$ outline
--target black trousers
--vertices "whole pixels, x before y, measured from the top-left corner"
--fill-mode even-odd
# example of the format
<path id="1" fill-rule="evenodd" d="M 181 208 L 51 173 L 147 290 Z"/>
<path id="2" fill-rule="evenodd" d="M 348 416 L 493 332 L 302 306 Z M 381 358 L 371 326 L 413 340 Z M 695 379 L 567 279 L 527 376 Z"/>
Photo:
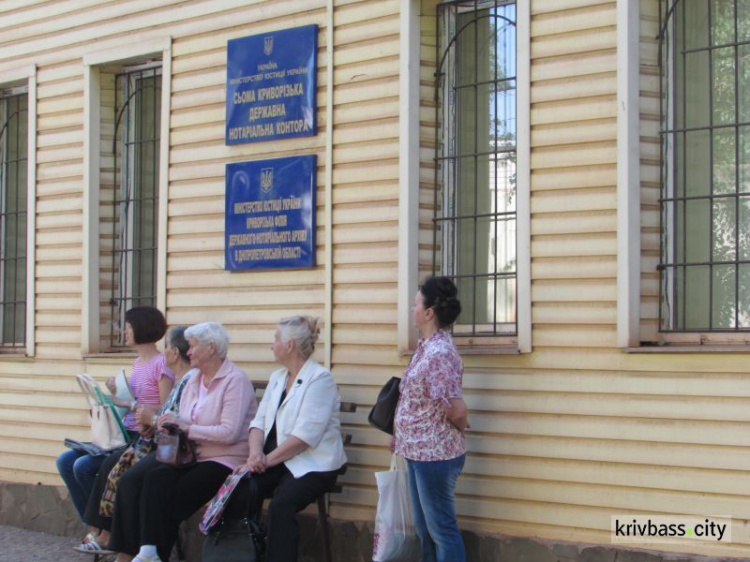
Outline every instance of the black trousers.
<path id="1" fill-rule="evenodd" d="M 106 486 L 108 475 L 128 446 L 116 450 L 105 458 L 99 469 L 96 479 L 87 503 L 83 519 L 84 522 L 94 528 L 101 529 L 110 530 L 111 524 L 111 518 L 101 516 L 99 512 L 100 502 Z"/>
<path id="2" fill-rule="evenodd" d="M 339 470 L 327 472 L 312 472 L 296 479 L 283 463 L 260 474 L 252 474 L 249 483 L 227 507 L 226 517 L 236 516 L 242 507 L 250 505 L 251 516 L 258 513 L 264 499 L 272 497 L 268 507 L 268 548 L 266 554 L 266 562 L 297 562 L 300 538 L 298 522 L 295 515 L 333 487 Z M 249 503 L 246 495 L 242 495 L 250 493 Z"/>
<path id="3" fill-rule="evenodd" d="M 177 535 L 180 522 L 189 517 L 212 498 L 231 471 L 228 467 L 212 461 L 201 462 L 189 468 L 179 469 L 158 463 L 155 458 L 155 453 L 151 453 L 127 471 L 119 480 L 109 549 L 135 556 L 144 544 L 156 545 L 159 557 L 163 560 L 168 560 Z"/>

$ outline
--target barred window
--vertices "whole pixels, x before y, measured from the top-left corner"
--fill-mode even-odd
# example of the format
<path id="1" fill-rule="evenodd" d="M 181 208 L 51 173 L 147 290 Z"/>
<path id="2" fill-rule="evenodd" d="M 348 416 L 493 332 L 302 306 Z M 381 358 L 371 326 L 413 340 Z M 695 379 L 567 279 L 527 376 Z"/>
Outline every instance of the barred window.
<path id="1" fill-rule="evenodd" d="M 454 329 L 455 336 L 512 336 L 517 334 L 516 161 L 517 132 L 516 115 L 516 5 L 514 1 L 497 0 L 489 1 L 449 1 L 438 6 L 436 182 L 433 253 L 433 272 L 453 278 L 458 287 L 463 310 Z"/>
<path id="2" fill-rule="evenodd" d="M 26 300 L 27 266 L 26 262 L 27 238 L 27 175 L 28 153 L 28 101 L 27 86 L 0 90 L 0 349 L 16 349 L 25 347 L 26 329 Z"/>
<path id="3" fill-rule="evenodd" d="M 119 73 L 110 76 L 115 103 L 110 109 L 113 119 L 113 135 L 111 181 L 106 182 L 106 175 L 102 173 L 102 263 L 101 282 L 107 288 L 106 301 L 101 304 L 105 323 L 110 328 L 101 333 L 106 338 L 105 347 L 116 349 L 124 346 L 124 312 L 133 306 L 155 306 L 156 294 L 160 130 L 161 126 L 161 62 L 153 61 L 121 69 Z M 102 82 L 104 89 L 108 83 L 103 77 Z M 107 133 L 103 126 L 103 137 Z"/>
<path id="4" fill-rule="evenodd" d="M 660 328 L 662 332 L 740 332 L 750 329 L 750 0 L 671 0 L 660 2 L 661 127 L 661 193 Z"/>

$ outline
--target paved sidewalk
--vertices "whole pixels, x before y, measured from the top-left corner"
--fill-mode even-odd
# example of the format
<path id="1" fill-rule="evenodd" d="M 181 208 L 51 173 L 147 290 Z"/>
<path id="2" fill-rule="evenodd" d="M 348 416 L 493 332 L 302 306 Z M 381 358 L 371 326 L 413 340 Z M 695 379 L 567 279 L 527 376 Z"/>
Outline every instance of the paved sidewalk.
<path id="1" fill-rule="evenodd" d="M 73 548 L 79 540 L 69 537 L 61 537 L 27 530 L 9 526 L 0 525 L 0 562 L 93 562 L 93 556 L 75 552 Z"/>

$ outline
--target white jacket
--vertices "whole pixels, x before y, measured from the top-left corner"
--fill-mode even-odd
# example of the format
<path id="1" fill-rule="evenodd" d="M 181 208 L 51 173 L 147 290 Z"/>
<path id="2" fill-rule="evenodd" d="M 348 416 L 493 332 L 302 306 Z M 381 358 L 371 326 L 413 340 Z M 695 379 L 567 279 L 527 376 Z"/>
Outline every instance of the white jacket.
<path id="1" fill-rule="evenodd" d="M 309 445 L 307 449 L 284 463 L 296 479 L 310 472 L 320 472 L 338 470 L 347 460 L 344 452 L 340 428 L 340 399 L 337 387 L 329 370 L 319 364 L 310 358 L 303 366 L 289 392 L 279 407 L 279 401 L 287 380 L 288 370 L 284 367 L 272 373 L 254 419 L 250 424 L 250 429 L 255 428 L 264 431 L 264 443 L 276 419 L 277 443 L 280 447 L 290 435 L 296 437 Z"/>

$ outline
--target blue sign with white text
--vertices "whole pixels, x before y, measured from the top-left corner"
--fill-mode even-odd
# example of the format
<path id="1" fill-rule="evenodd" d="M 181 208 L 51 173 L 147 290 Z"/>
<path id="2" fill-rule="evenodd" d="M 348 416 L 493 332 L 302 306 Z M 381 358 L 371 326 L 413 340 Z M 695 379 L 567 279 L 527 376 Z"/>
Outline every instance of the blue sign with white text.
<path id="1" fill-rule="evenodd" d="M 228 41 L 227 58 L 226 144 L 231 145 L 262 141 L 316 135 L 316 97 L 317 47 L 318 25 L 310 25 L 240 38 Z"/>
<path id="2" fill-rule="evenodd" d="M 315 154 L 267 160 L 226 164 L 225 270 L 240 270 L 278 268 L 299 268 L 315 266 L 315 204 L 317 166 Z"/>

